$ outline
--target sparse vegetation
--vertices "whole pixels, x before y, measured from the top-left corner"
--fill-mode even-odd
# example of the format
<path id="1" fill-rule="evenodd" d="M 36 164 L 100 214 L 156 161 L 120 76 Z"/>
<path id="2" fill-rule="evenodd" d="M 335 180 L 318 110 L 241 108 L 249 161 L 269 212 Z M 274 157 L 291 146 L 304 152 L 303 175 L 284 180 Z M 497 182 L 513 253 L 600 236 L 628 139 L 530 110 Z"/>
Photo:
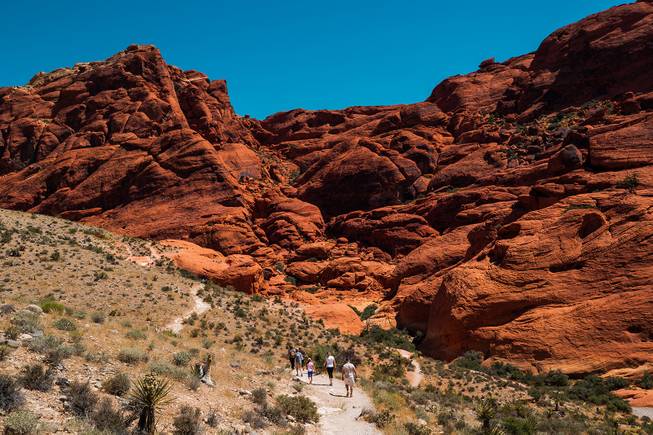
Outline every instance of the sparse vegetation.
<path id="1" fill-rule="evenodd" d="M 89 417 L 93 412 L 98 401 L 98 396 L 92 390 L 88 382 L 73 382 L 68 386 L 66 394 L 71 411 L 75 414 L 81 417 Z"/>
<path id="2" fill-rule="evenodd" d="M 26 410 L 18 410 L 10 413 L 4 418 L 4 435 L 31 435 L 36 433 L 39 425 L 39 418 L 31 412 Z"/>
<path id="3" fill-rule="evenodd" d="M 317 422 L 319 419 L 319 415 L 317 411 L 317 407 L 313 401 L 304 396 L 293 396 L 281 395 L 276 398 L 277 407 L 286 415 L 294 418 L 294 419 L 303 423 Z"/>
<path id="4" fill-rule="evenodd" d="M 103 390 L 108 393 L 117 396 L 123 396 L 129 391 L 131 384 L 129 377 L 124 373 L 118 373 L 110 377 L 105 380 L 102 385 Z"/>

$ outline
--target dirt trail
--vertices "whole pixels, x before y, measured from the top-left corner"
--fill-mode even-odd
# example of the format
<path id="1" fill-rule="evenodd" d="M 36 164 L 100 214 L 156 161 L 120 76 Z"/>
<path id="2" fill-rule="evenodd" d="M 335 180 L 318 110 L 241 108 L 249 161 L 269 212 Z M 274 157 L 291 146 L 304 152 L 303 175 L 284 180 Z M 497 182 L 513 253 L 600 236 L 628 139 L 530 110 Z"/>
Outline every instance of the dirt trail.
<path id="1" fill-rule="evenodd" d="M 402 349 L 396 349 L 403 358 L 408 359 L 413 367 L 413 371 L 407 371 L 406 377 L 410 384 L 413 388 L 417 388 L 420 384 L 423 378 L 423 374 L 421 371 L 421 367 L 418 361 L 413 358 L 413 353 Z"/>
<path id="2" fill-rule="evenodd" d="M 317 405 L 320 416 L 319 434 L 328 435 L 354 434 L 359 435 L 374 435 L 382 433 L 375 426 L 358 417 L 365 408 L 374 409 L 372 402 L 358 384 L 355 388 L 352 399 L 345 397 L 346 391 L 344 383 L 341 379 L 333 379 L 333 386 L 329 386 L 327 374 L 314 375 L 313 385 L 309 385 L 306 373 L 301 377 L 295 378 L 305 384 L 303 394 L 312 399 Z"/>
<path id="3" fill-rule="evenodd" d="M 211 305 L 205 302 L 198 294 L 200 290 L 204 287 L 204 283 L 198 283 L 191 288 L 194 303 L 193 307 L 190 309 L 183 315 L 174 319 L 173 321 L 166 325 L 165 329 L 173 332 L 177 335 L 183 329 L 184 325 L 184 320 L 191 316 L 194 312 L 195 314 L 200 315 L 207 311 L 211 308 Z"/>

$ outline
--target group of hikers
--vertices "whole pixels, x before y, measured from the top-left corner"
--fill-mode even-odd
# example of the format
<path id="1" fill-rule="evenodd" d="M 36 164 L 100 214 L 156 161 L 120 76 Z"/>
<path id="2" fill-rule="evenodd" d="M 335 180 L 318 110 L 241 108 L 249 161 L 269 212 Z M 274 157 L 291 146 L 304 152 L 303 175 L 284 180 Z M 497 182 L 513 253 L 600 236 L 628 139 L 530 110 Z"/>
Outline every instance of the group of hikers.
<path id="1" fill-rule="evenodd" d="M 306 369 L 309 384 L 313 384 L 313 377 L 315 373 L 315 363 L 301 348 L 288 348 L 288 358 L 290 363 L 291 371 L 295 371 L 296 376 L 301 377 Z M 346 388 L 346 397 L 352 397 L 357 374 L 355 365 L 348 360 L 341 368 L 341 376 Z M 324 362 L 324 367 L 328 373 L 329 381 L 329 386 L 333 386 L 333 377 L 336 366 L 336 358 L 329 352 Z"/>

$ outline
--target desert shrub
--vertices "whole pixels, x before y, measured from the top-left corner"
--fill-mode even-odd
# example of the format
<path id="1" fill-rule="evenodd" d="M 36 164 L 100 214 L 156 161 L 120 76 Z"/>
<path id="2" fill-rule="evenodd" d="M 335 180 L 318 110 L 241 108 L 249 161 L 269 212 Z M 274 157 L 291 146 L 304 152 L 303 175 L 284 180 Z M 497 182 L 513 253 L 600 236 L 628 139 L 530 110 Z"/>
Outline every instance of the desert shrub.
<path id="1" fill-rule="evenodd" d="M 39 420 L 37 416 L 30 412 L 25 410 L 19 410 L 9 413 L 4 419 L 4 434 L 9 435 L 29 435 L 37 433 L 39 424 Z"/>
<path id="2" fill-rule="evenodd" d="M 597 376 L 592 375 L 578 381 L 571 386 L 568 393 L 571 398 L 599 405 L 604 405 L 611 411 L 630 412 L 631 408 L 627 401 L 618 397 L 611 393 L 612 390 L 620 388 L 623 382 L 617 379 L 603 379 Z"/>
<path id="3" fill-rule="evenodd" d="M 452 364 L 456 367 L 464 369 L 473 370 L 477 370 L 478 372 L 482 368 L 481 364 L 483 360 L 483 355 L 481 352 L 473 351 L 467 351 L 461 356 L 455 359 Z"/>
<path id="4" fill-rule="evenodd" d="M 137 364 L 141 362 L 148 362 L 148 357 L 146 353 L 139 349 L 133 348 L 127 348 L 120 351 L 117 358 L 120 361 L 127 364 Z"/>
<path id="5" fill-rule="evenodd" d="M 67 331 L 75 331 L 76 327 L 75 323 L 71 320 L 66 318 L 61 318 L 53 322 L 53 326 L 58 329 L 60 330 Z"/>
<path id="6" fill-rule="evenodd" d="M 31 340 L 28 345 L 28 349 L 33 352 L 40 353 L 45 356 L 44 361 L 50 365 L 55 366 L 65 359 L 69 357 L 74 353 L 72 348 L 63 344 L 58 337 L 50 335 L 44 335 L 46 336 L 36 337 Z"/>
<path id="7" fill-rule="evenodd" d="M 252 399 L 253 402 L 261 406 L 263 406 L 267 404 L 267 392 L 265 388 L 260 387 L 253 390 L 251 395 Z"/>
<path id="8" fill-rule="evenodd" d="M 98 401 L 98 397 L 92 390 L 88 382 L 72 382 L 67 389 L 66 394 L 71 411 L 75 414 L 81 417 L 89 417 L 93 412 Z"/>
<path id="9" fill-rule="evenodd" d="M 126 337 L 133 340 L 143 340 L 147 338 L 147 336 L 143 331 L 136 329 L 131 329 L 126 333 Z"/>
<path id="10" fill-rule="evenodd" d="M 20 379 L 21 384 L 27 389 L 41 391 L 48 391 L 51 389 L 54 379 L 54 371 L 52 367 L 45 368 L 42 364 L 32 364 L 23 368 Z"/>
<path id="11" fill-rule="evenodd" d="M 513 435 L 533 435 L 537 433 L 537 422 L 531 417 L 519 417 L 511 416 L 506 418 L 501 421 L 501 426 L 503 430 L 506 434 Z"/>
<path id="12" fill-rule="evenodd" d="M 310 399 L 304 396 L 295 396 L 279 395 L 276 400 L 277 407 L 286 415 L 292 416 L 296 420 L 303 423 L 317 422 L 319 419 L 319 415 L 315 403 Z"/>
<path id="13" fill-rule="evenodd" d="M 63 314 L 65 310 L 65 306 L 61 303 L 54 300 L 50 298 L 46 298 L 38 304 L 45 313 L 54 313 Z"/>
<path id="14" fill-rule="evenodd" d="M 104 322 L 106 318 L 105 314 L 101 312 L 93 312 L 91 315 L 91 319 L 94 323 L 99 324 L 105 323 Z"/>
<path id="15" fill-rule="evenodd" d="M 123 435 L 128 433 L 127 419 L 120 409 L 115 409 L 110 399 L 106 398 L 100 401 L 96 409 L 91 415 L 90 419 L 95 427 L 99 430 L 107 432 L 113 435 Z"/>
<path id="16" fill-rule="evenodd" d="M 187 379 L 190 375 L 189 371 L 178 367 L 166 362 L 158 361 L 154 361 L 149 364 L 149 370 L 153 373 L 159 375 L 164 375 L 178 381 L 183 381 Z"/>
<path id="17" fill-rule="evenodd" d="M 20 391 L 20 386 L 13 377 L 6 374 L 0 374 L 0 409 L 7 411 L 14 409 L 21 405 L 23 401 L 23 397 Z"/>
<path id="18" fill-rule="evenodd" d="M 175 365 L 180 367 L 184 367 L 188 365 L 192 358 L 192 355 L 188 352 L 184 351 L 174 353 L 172 357 L 172 361 Z"/>
<path id="19" fill-rule="evenodd" d="M 415 347 L 410 336 L 405 332 L 395 329 L 384 330 L 377 325 L 372 325 L 371 327 L 367 328 L 361 333 L 360 337 L 362 341 L 368 344 L 375 345 L 377 344 L 389 347 L 398 348 L 410 351 L 414 351 Z"/>
<path id="20" fill-rule="evenodd" d="M 653 374 L 652 376 L 650 372 L 645 372 L 640 380 L 637 381 L 637 385 L 641 388 L 648 389 L 653 389 Z"/>
<path id="21" fill-rule="evenodd" d="M 103 390 L 108 393 L 117 396 L 122 396 L 128 392 L 130 388 L 131 384 L 129 377 L 123 373 L 118 373 L 107 379 L 102 383 Z"/>
<path id="22" fill-rule="evenodd" d="M 428 426 L 424 425 L 420 425 L 413 422 L 408 422 L 404 423 L 404 428 L 406 432 L 410 435 L 427 435 L 431 434 L 431 430 Z"/>
<path id="23" fill-rule="evenodd" d="M 398 379 L 404 377 L 406 362 L 407 361 L 394 351 L 384 351 L 379 356 L 380 362 L 374 365 L 372 379 L 376 382 L 380 381 L 394 383 Z"/>
<path id="24" fill-rule="evenodd" d="M 533 381 L 533 376 L 531 373 L 525 372 L 514 366 L 513 365 L 499 362 L 495 362 L 485 371 L 489 374 L 495 376 L 517 381 L 520 382 L 529 383 Z"/>
<path id="25" fill-rule="evenodd" d="M 244 413 L 242 417 L 243 422 L 248 423 L 254 430 L 263 429 L 267 426 L 267 422 L 264 417 L 258 411 L 249 410 Z"/>
<path id="26" fill-rule="evenodd" d="M 152 434 L 156 426 L 156 420 L 157 414 L 161 412 L 162 408 L 170 402 L 168 398 L 171 388 L 169 382 L 159 378 L 153 374 L 149 374 L 137 380 L 131 393 L 130 393 L 128 406 L 138 417 L 138 422 L 137 427 L 139 431 Z"/>
<path id="27" fill-rule="evenodd" d="M 173 421 L 173 434 L 178 435 L 196 435 L 200 434 L 202 430 L 201 417 L 201 413 L 199 409 L 184 405 L 180 409 Z"/>
<path id="28" fill-rule="evenodd" d="M 6 345 L 0 345 L 0 361 L 4 361 L 11 353 L 12 351 L 10 347 Z"/>
<path id="29" fill-rule="evenodd" d="M 391 413 L 387 410 L 383 410 L 379 412 L 376 412 L 370 409 L 364 409 L 361 414 L 362 418 L 367 422 L 375 424 L 377 427 L 382 429 L 392 423 L 395 419 L 395 415 Z"/>
<path id="30" fill-rule="evenodd" d="M 39 314 L 28 310 L 21 310 L 14 314 L 11 320 L 11 324 L 16 328 L 19 333 L 33 333 L 40 329 L 41 327 L 39 318 Z"/>
<path id="31" fill-rule="evenodd" d="M 568 376 L 563 373 L 559 371 L 550 371 L 541 377 L 541 383 L 548 386 L 560 387 L 564 387 L 569 384 L 569 380 Z"/>
<path id="32" fill-rule="evenodd" d="M 375 304 L 371 304 L 366 306 L 363 310 L 363 311 L 358 310 L 355 306 L 349 305 L 350 308 L 357 314 L 360 319 L 364 321 L 370 318 L 375 313 L 378 306 Z"/>
<path id="33" fill-rule="evenodd" d="M 634 193 L 636 188 L 639 186 L 639 178 L 637 173 L 631 173 L 617 183 L 617 187 L 628 190 L 629 192 Z"/>
<path id="34" fill-rule="evenodd" d="M 216 410 L 212 408 L 208 410 L 206 419 L 206 423 L 209 427 L 213 428 L 217 427 L 220 421 L 220 417 Z"/>
<path id="35" fill-rule="evenodd" d="M 192 391 L 196 391 L 200 388 L 201 384 L 201 380 L 198 377 L 194 376 L 188 376 L 185 381 L 186 386 Z"/>

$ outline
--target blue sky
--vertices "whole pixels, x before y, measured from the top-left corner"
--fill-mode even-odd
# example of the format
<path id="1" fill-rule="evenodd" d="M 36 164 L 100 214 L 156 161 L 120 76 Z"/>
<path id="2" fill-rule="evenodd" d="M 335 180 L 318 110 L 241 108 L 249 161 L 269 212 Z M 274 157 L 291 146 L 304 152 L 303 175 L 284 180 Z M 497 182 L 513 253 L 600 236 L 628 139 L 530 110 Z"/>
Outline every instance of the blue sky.
<path id="1" fill-rule="evenodd" d="M 334 0 L 326 1 L 292 0 L 132 1 L 4 0 L 2 7 L 0 85 L 24 85 L 37 71 L 47 71 L 79 62 L 104 59 L 134 43 L 149 43 L 159 47 L 168 63 L 204 72 L 212 79 L 226 79 L 236 112 L 262 118 L 275 112 L 300 107 L 308 109 L 339 108 L 355 105 L 408 103 L 424 100 L 439 81 L 448 76 L 473 71 L 482 60 L 493 56 L 501 60 L 535 50 L 543 38 L 557 28 L 591 14 L 624 2 L 604 0 L 549 0 L 545 2 L 528 2 L 512 0 L 454 2 L 431 0 Z"/>

